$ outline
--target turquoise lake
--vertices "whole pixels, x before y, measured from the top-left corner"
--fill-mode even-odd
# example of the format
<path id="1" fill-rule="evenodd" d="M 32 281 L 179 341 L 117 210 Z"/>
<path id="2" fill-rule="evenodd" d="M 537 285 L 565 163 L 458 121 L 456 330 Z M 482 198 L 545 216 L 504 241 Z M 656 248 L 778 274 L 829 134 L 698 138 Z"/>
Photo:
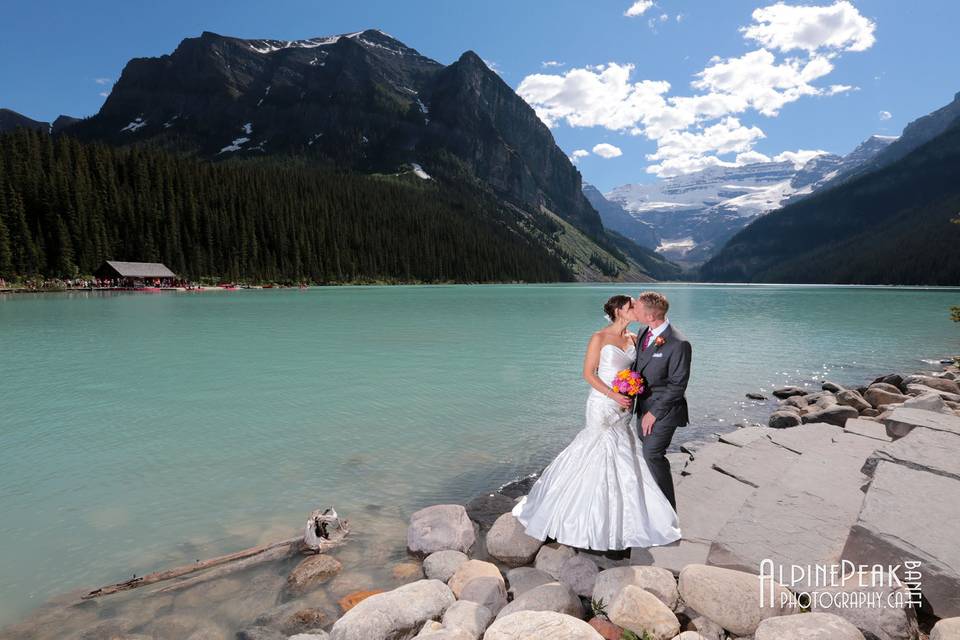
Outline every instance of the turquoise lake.
<path id="1" fill-rule="evenodd" d="M 296 531 L 312 508 L 331 505 L 364 528 L 367 545 L 391 545 L 393 557 L 402 554 L 405 518 L 415 509 L 438 502 L 461 502 L 544 466 L 579 431 L 588 387 L 580 378 L 583 350 L 591 332 L 604 325 L 601 305 L 613 293 L 638 294 L 643 285 L 575 285 L 336 287 L 196 293 L 0 295 L 0 627 L 21 618 L 50 597 L 279 538 Z M 773 402 L 746 401 L 743 394 L 784 384 L 817 385 L 825 378 L 856 386 L 889 371 L 923 369 L 925 360 L 960 353 L 960 325 L 951 322 L 948 307 L 960 303 L 959 290 L 849 287 L 660 285 L 672 303 L 669 317 L 693 342 L 693 373 L 688 395 L 693 425 L 678 432 L 675 444 L 732 428 L 739 421 L 765 421 Z"/>

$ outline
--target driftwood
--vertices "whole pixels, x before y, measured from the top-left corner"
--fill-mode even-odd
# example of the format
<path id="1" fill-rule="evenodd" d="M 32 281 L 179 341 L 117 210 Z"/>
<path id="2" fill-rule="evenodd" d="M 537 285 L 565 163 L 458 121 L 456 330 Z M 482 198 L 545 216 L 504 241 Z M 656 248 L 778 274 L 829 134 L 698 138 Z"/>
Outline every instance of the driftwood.
<path id="1" fill-rule="evenodd" d="M 263 562 L 279 559 L 300 551 L 311 553 L 320 553 L 343 544 L 349 532 L 348 522 L 338 519 L 335 510 L 314 511 L 307 522 L 304 535 L 253 547 L 202 561 L 144 575 L 96 589 L 82 596 L 81 599 L 90 599 L 129 590 L 217 567 L 217 569 L 159 590 L 160 592 L 182 588 L 224 575 Z"/>

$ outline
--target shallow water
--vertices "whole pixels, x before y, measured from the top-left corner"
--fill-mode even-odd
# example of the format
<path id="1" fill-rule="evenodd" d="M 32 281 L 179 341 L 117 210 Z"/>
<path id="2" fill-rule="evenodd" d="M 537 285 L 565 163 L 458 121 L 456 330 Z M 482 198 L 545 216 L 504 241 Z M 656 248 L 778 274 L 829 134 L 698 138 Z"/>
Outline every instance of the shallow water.
<path id="1" fill-rule="evenodd" d="M 52 596 L 285 537 L 300 526 L 312 508 L 330 505 L 359 522 L 371 537 L 344 567 L 376 581 L 389 563 L 403 556 L 403 528 L 410 511 L 435 502 L 460 502 L 544 465 L 579 431 L 587 388 L 580 378 L 582 352 L 591 331 L 603 325 L 601 303 L 614 292 L 638 293 L 639 286 L 607 285 L 504 286 L 362 287 L 162 294 L 56 294 L 0 296 L 0 626 L 17 620 Z M 889 370 L 923 368 L 922 360 L 960 352 L 960 337 L 946 310 L 960 299 L 958 290 L 831 287 L 663 285 L 672 302 L 671 319 L 694 343 L 693 376 L 689 393 L 693 426 L 678 433 L 675 443 L 731 428 L 737 421 L 765 419 L 771 405 L 744 400 L 744 393 L 786 384 L 810 384 L 825 378 L 856 385 Z"/>

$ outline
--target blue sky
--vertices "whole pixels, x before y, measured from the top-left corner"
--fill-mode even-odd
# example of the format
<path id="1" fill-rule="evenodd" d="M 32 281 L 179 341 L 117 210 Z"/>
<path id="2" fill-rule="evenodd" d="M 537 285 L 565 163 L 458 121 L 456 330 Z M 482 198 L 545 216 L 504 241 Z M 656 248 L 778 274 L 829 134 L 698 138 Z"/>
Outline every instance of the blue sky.
<path id="1" fill-rule="evenodd" d="M 481 3 L 437 0 L 329 2 L 314 1 L 135 1 L 97 0 L 88 3 L 15 0 L 5 6 L 0 31 L 0 105 L 46 121 L 62 113 L 83 117 L 96 112 L 129 58 L 167 54 L 182 40 L 207 30 L 238 37 L 296 39 L 378 27 L 438 61 L 449 64 L 468 48 L 479 53 L 550 122 L 557 142 L 569 154 L 581 149 L 577 162 L 586 180 L 605 190 L 629 182 L 647 181 L 717 163 L 734 164 L 779 157 L 802 160 L 789 152 L 822 150 L 844 154 L 872 133 L 895 135 L 908 122 L 949 102 L 960 87 L 956 64 L 955 29 L 960 22 L 960 3 L 949 1 L 866 0 L 776 3 L 762 0 L 616 0 L 488 1 Z"/>

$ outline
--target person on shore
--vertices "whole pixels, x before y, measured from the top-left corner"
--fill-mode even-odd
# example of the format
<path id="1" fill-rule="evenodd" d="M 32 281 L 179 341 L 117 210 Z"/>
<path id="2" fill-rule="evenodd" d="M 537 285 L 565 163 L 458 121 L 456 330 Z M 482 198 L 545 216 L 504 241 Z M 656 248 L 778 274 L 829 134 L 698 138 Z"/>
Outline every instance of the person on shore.
<path id="1" fill-rule="evenodd" d="M 568 446 L 551 462 L 529 492 L 511 511 L 525 529 L 526 534 L 540 540 L 551 538 L 570 547 L 611 552 L 669 544 L 681 537 L 676 510 L 658 484 L 642 453 L 638 437 L 632 426 L 632 399 L 614 390 L 612 384 L 617 375 L 637 363 L 637 336 L 627 329 L 637 318 L 634 302 L 629 296 L 616 295 L 603 306 L 610 325 L 591 335 L 584 359 L 583 378 L 591 387 L 586 403 L 585 426 Z"/>

